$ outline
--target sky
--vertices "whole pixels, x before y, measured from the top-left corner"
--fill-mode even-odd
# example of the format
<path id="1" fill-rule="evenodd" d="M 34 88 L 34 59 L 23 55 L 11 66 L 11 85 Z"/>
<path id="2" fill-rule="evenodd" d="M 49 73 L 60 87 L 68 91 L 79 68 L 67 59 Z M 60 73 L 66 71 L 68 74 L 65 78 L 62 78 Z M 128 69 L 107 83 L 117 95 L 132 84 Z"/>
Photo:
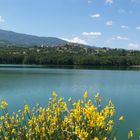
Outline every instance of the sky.
<path id="1" fill-rule="evenodd" d="M 29 34 L 34 35 L 50 37 L 56 37 L 64 39 L 73 42 L 85 44 L 93 46 L 104 47 L 116 48 L 135 49 L 140 50 L 140 0 L 0 0 L 0 29 L 15 31 L 16 32 Z"/>

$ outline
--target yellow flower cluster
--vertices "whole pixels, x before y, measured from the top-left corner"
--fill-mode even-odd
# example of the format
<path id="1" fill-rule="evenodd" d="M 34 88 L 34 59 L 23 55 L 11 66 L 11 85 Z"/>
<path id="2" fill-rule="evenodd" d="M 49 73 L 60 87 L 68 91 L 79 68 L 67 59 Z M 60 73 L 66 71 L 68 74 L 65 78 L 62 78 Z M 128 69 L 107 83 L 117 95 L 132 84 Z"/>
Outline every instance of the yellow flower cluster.
<path id="1" fill-rule="evenodd" d="M 33 109 L 31 110 L 27 104 L 24 107 L 23 111 L 19 110 L 18 112 L 11 115 L 6 111 L 7 105 L 6 101 L 1 101 L 1 107 L 3 114 L 0 115 L 0 140 L 106 140 L 115 139 L 115 136 L 111 133 L 113 133 L 114 121 L 115 108 L 111 100 L 109 101 L 108 105 L 101 109 L 101 103 L 102 99 L 98 93 L 95 97 L 95 104 L 93 104 L 93 101 L 88 98 L 88 92 L 85 92 L 84 96 L 82 100 L 74 101 L 70 98 L 67 104 L 62 97 L 57 100 L 57 93 L 53 92 L 47 107 L 42 107 L 38 105 Z M 119 120 L 121 121 L 124 119 L 122 115 Z M 132 137 L 132 133 L 130 133 L 128 138 Z"/>
<path id="2" fill-rule="evenodd" d="M 6 101 L 4 99 L 1 103 L 1 106 L 0 107 L 3 109 L 5 109 L 8 105 Z"/>
<path id="3" fill-rule="evenodd" d="M 132 139 L 133 137 L 133 131 L 131 129 L 128 134 L 128 139 Z"/>

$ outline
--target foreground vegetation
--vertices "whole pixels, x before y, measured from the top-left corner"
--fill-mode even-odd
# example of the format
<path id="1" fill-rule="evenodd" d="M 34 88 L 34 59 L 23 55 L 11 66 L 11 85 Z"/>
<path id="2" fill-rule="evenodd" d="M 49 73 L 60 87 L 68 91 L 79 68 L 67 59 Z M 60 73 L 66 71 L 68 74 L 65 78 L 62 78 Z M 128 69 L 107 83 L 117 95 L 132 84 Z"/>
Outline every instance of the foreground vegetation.
<path id="1" fill-rule="evenodd" d="M 7 47 L 8 46 L 1 47 L 0 45 L 0 64 L 27 64 L 48 65 L 88 65 L 115 66 L 125 66 L 140 65 L 140 52 L 138 51 L 119 49 L 98 48 L 94 47 L 87 47 L 74 44 L 67 44 L 65 45 L 57 46 L 53 47 L 45 46 L 40 47 L 38 46 L 32 46 L 27 48 L 15 46 Z"/>
<path id="2" fill-rule="evenodd" d="M 95 95 L 96 107 L 93 103 L 88 97 L 88 93 L 86 91 L 82 100 L 74 101 L 70 98 L 67 104 L 62 97 L 57 100 L 57 93 L 53 92 L 48 104 L 48 107 L 42 107 L 38 105 L 31 110 L 27 104 L 25 104 L 24 109 L 10 115 L 7 110 L 7 106 L 8 106 L 7 102 L 3 100 L 1 104 L 2 113 L 0 117 L 0 140 L 116 140 L 116 134 L 119 128 L 119 126 L 123 120 L 123 116 L 120 116 L 117 127 L 114 123 L 115 108 L 111 100 L 109 102 L 104 108 L 101 108 L 101 102 L 102 100 L 99 94 Z M 133 133 L 131 130 L 128 134 L 128 139 L 133 139 Z"/>

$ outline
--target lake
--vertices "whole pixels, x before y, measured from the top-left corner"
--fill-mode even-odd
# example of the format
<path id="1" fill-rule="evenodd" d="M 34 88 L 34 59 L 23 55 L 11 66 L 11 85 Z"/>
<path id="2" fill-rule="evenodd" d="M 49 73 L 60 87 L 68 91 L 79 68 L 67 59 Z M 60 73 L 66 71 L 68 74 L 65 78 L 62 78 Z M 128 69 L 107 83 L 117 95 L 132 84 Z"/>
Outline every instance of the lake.
<path id="1" fill-rule="evenodd" d="M 96 92 L 100 92 L 103 99 L 103 104 L 106 104 L 111 98 L 116 107 L 117 113 L 117 117 L 120 115 L 124 115 L 125 119 L 123 123 L 119 132 L 119 136 L 121 137 L 121 140 L 125 140 L 127 136 L 127 132 L 131 129 L 134 131 L 137 136 L 140 135 L 140 75 L 140 70 L 114 70 L 84 69 L 79 69 L 53 68 L 26 66 L 0 65 L 0 99 L 6 99 L 9 105 L 8 108 L 9 111 L 15 111 L 23 107 L 24 104 L 27 103 L 31 106 L 35 106 L 38 102 L 40 105 L 47 106 L 47 102 L 51 95 L 51 91 L 56 91 L 59 96 L 63 96 L 66 100 L 70 97 L 77 99 L 82 98 L 84 91 L 88 91 L 92 99 Z"/>

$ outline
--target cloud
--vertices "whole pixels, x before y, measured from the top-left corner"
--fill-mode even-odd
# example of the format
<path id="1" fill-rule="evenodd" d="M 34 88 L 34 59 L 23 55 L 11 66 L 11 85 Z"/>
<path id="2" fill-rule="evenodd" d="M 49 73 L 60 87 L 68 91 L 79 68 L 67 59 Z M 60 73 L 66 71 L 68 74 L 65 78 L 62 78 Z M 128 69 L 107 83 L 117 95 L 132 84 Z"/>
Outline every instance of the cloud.
<path id="1" fill-rule="evenodd" d="M 121 28 L 126 29 L 128 29 L 128 26 L 124 25 L 122 25 Z"/>
<path id="2" fill-rule="evenodd" d="M 91 18 L 100 18 L 102 16 L 98 13 L 96 14 L 91 15 Z"/>
<path id="3" fill-rule="evenodd" d="M 116 38 L 114 37 L 112 37 L 111 40 L 116 40 Z"/>
<path id="4" fill-rule="evenodd" d="M 107 21 L 106 24 L 108 26 L 112 26 L 113 25 L 113 21 Z"/>
<path id="5" fill-rule="evenodd" d="M 136 4 L 140 3 L 140 0 L 131 0 L 132 3 L 138 3 Z"/>
<path id="6" fill-rule="evenodd" d="M 84 36 L 91 37 L 95 38 L 101 36 L 103 34 L 100 32 L 83 32 L 82 35 Z"/>
<path id="7" fill-rule="evenodd" d="M 108 44 L 112 43 L 112 40 L 106 40 L 105 43 L 109 43 Z"/>
<path id="8" fill-rule="evenodd" d="M 91 2 L 92 4 L 92 0 L 88 0 L 89 5 Z"/>
<path id="9" fill-rule="evenodd" d="M 0 17 L 0 23 L 4 23 L 5 20 L 4 19 L 1 15 Z"/>
<path id="10" fill-rule="evenodd" d="M 106 0 L 105 2 L 108 4 L 113 4 L 113 0 Z"/>
<path id="11" fill-rule="evenodd" d="M 119 40 L 128 40 L 128 38 L 126 37 L 117 36 L 116 39 Z"/>
<path id="12" fill-rule="evenodd" d="M 135 28 L 138 30 L 140 30 L 140 26 L 139 26 Z"/>
<path id="13" fill-rule="evenodd" d="M 106 43 L 111 43 L 116 40 L 125 41 L 129 40 L 128 37 L 116 36 L 117 37 L 113 37 L 107 40 Z"/>
<path id="14" fill-rule="evenodd" d="M 135 43 L 129 43 L 128 45 L 128 49 L 133 50 L 140 50 L 140 45 Z"/>
<path id="15" fill-rule="evenodd" d="M 88 45 L 88 43 L 84 40 L 79 38 L 79 37 L 75 37 L 70 39 L 66 38 L 61 38 L 64 40 L 69 41 L 67 42 L 78 43 Z"/>
<path id="16" fill-rule="evenodd" d="M 121 9 L 118 10 L 118 13 L 122 14 L 126 14 L 127 13 L 126 10 L 125 10 L 121 8 Z"/>

